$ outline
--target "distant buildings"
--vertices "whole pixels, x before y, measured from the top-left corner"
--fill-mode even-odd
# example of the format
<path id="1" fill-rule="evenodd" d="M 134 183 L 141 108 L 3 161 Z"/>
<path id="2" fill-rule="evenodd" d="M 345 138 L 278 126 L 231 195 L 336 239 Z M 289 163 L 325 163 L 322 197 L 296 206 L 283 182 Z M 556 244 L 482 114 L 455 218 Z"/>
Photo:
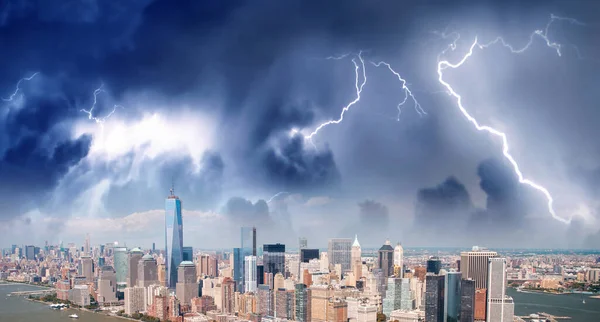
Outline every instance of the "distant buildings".
<path id="1" fill-rule="evenodd" d="M 143 252 L 138 248 L 135 248 L 129 251 L 128 257 L 127 286 L 130 287 L 136 286 L 137 284 L 138 275 L 139 271 L 138 267 L 139 263 L 143 256 Z"/>
<path id="2" fill-rule="evenodd" d="M 158 278 L 158 268 L 156 260 L 154 259 L 152 255 L 147 254 L 142 257 L 139 261 L 137 265 L 138 270 L 137 277 L 137 286 L 143 287 L 147 287 L 151 285 L 159 283 Z"/>
<path id="3" fill-rule="evenodd" d="M 439 274 L 441 269 L 441 260 L 437 257 L 433 256 L 435 257 L 430 257 L 427 261 L 426 269 L 427 273 Z"/>
<path id="4" fill-rule="evenodd" d="M 187 261 L 182 261 L 178 268 L 178 281 L 176 285 L 176 295 L 182 305 L 190 307 L 191 303 L 191 299 L 198 296 L 198 284 L 196 280 L 196 267 L 193 262 Z"/>
<path id="5" fill-rule="evenodd" d="M 137 312 L 141 312 L 146 311 L 145 302 L 145 288 L 136 286 L 132 286 L 134 287 L 129 287 L 125 288 L 124 293 L 124 304 L 125 308 L 124 309 L 126 314 L 130 315 Z"/>
<path id="6" fill-rule="evenodd" d="M 263 260 L 264 272 L 265 274 L 270 273 L 274 276 L 276 273 L 280 273 L 285 274 L 285 245 L 277 243 L 279 244 L 267 244 L 263 245 Z"/>

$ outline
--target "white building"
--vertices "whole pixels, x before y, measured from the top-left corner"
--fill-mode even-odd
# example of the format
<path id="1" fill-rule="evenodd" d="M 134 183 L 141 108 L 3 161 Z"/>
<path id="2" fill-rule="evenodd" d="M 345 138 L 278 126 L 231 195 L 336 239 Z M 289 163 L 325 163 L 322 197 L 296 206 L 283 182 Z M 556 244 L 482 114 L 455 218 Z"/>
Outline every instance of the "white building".
<path id="1" fill-rule="evenodd" d="M 244 288 L 246 292 L 251 292 L 256 293 L 257 287 L 257 260 L 256 256 L 245 256 L 244 262 L 245 268 L 244 273 L 245 271 L 245 279 L 244 277 L 245 284 Z"/>
<path id="2" fill-rule="evenodd" d="M 69 300 L 74 303 L 78 305 L 83 307 L 89 305 L 90 305 L 90 294 L 89 289 L 87 285 L 75 285 L 73 289 L 69 290 Z"/>
<path id="3" fill-rule="evenodd" d="M 394 266 L 396 266 L 400 268 L 400 278 L 403 277 L 404 272 L 403 271 L 403 248 L 399 242 L 395 247 L 394 249 L 394 253 L 393 258 Z"/>
<path id="4" fill-rule="evenodd" d="M 145 302 L 145 295 L 146 289 L 142 287 L 135 286 L 133 287 L 129 287 L 125 288 L 124 293 L 124 304 L 125 308 L 124 309 L 126 314 L 130 315 L 137 312 L 142 312 L 146 311 Z"/>
<path id="5" fill-rule="evenodd" d="M 514 317 L 514 304 L 512 298 L 505 295 L 506 285 L 506 258 L 490 258 L 488 268 L 487 308 L 486 321 L 489 322 L 512 322 Z"/>
<path id="6" fill-rule="evenodd" d="M 394 321 L 396 320 L 400 322 L 417 322 L 424 321 L 425 317 L 425 312 L 421 310 L 406 311 L 404 310 L 396 310 L 391 312 L 390 320 Z"/>

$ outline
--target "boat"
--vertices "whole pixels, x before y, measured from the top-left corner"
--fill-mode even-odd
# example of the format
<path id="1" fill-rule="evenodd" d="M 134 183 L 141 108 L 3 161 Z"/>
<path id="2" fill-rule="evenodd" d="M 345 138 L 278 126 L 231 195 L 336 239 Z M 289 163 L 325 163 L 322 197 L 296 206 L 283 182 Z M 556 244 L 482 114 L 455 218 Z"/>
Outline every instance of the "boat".
<path id="1" fill-rule="evenodd" d="M 586 303 L 584 298 L 582 302 L 584 305 Z"/>
<path id="2" fill-rule="evenodd" d="M 74 314 L 72 314 L 68 316 L 69 318 L 78 319 L 79 318 L 78 315 Z"/>

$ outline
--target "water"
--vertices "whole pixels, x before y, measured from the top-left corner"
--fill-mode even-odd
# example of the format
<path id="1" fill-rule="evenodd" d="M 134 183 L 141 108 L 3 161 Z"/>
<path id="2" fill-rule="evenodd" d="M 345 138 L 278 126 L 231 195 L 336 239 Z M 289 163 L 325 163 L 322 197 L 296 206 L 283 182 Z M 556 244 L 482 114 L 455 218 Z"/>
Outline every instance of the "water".
<path id="1" fill-rule="evenodd" d="M 532 313 L 543 312 L 559 316 L 569 316 L 573 319 L 563 321 L 578 322 L 583 322 L 600 321 L 600 299 L 590 298 L 590 295 L 575 294 L 559 295 L 536 293 L 526 293 L 518 292 L 510 287 L 507 291 L 507 295 L 512 296 L 515 303 L 515 315 L 524 316 Z M 585 298 L 585 304 L 582 303 Z"/>
<path id="2" fill-rule="evenodd" d="M 71 309 L 61 311 L 49 309 L 47 304 L 29 301 L 24 297 L 19 297 L 15 296 L 7 297 L 8 294 L 15 291 L 32 291 L 40 288 L 31 285 L 15 284 L 0 284 L 0 322 L 29 322 L 33 321 L 56 322 L 74 321 L 97 322 L 105 322 L 126 321 L 126 320 L 114 317 L 107 316 L 103 314 L 87 312 Z M 68 315 L 76 313 L 80 318 L 77 320 L 69 319 Z"/>

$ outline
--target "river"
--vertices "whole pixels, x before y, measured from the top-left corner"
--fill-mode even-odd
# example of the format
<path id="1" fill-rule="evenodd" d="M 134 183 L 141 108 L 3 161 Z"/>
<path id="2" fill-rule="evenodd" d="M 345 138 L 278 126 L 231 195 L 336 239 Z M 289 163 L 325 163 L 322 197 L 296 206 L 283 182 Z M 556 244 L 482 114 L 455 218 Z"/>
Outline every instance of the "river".
<path id="1" fill-rule="evenodd" d="M 104 322 L 108 321 L 113 322 L 119 321 L 122 322 L 127 320 L 119 318 L 107 316 L 102 314 L 70 309 L 61 311 L 49 309 L 47 304 L 40 303 L 27 300 L 25 297 L 7 296 L 9 293 L 17 291 L 32 291 L 40 288 L 35 286 L 20 284 L 0 284 L 0 322 L 30 322 L 34 321 L 55 322 L 73 321 L 68 316 L 74 313 L 80 317 L 77 321 L 94 322 Z"/>
<path id="2" fill-rule="evenodd" d="M 569 316 L 573 319 L 563 321 L 580 322 L 585 322 L 600 321 L 600 299 L 590 298 L 590 295 L 574 294 L 559 295 L 539 293 L 529 293 L 517 292 L 514 288 L 509 288 L 506 293 L 514 298 L 515 304 L 515 314 L 521 316 L 532 314 L 530 313 L 544 312 L 558 316 Z M 585 298 L 585 304 L 582 302 Z"/>

